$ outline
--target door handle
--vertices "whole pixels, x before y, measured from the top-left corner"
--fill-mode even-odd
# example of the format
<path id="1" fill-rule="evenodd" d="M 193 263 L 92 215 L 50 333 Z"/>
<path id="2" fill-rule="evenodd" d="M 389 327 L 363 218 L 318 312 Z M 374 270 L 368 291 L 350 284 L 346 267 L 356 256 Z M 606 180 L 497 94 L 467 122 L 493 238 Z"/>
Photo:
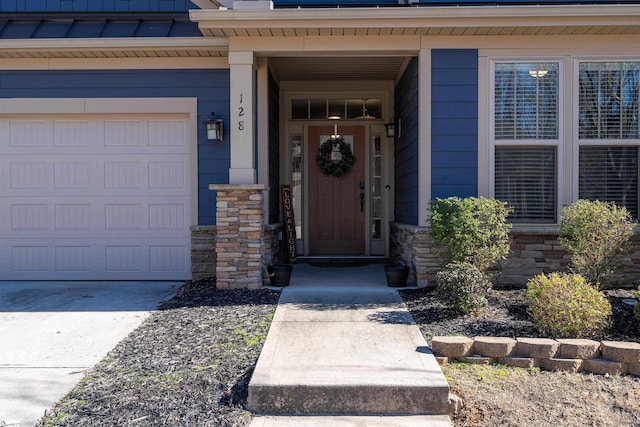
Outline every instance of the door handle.
<path id="1" fill-rule="evenodd" d="M 362 191 L 360 194 L 360 198 L 361 212 L 364 212 L 364 203 L 365 195 Z"/>

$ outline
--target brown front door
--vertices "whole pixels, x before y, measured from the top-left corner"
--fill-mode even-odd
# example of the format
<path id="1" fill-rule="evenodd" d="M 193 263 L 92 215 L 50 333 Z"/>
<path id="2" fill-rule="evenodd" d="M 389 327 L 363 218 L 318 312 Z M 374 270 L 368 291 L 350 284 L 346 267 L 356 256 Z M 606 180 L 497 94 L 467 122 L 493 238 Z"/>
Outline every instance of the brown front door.
<path id="1" fill-rule="evenodd" d="M 364 241 L 366 196 L 365 169 L 365 128 L 361 126 L 339 126 L 337 130 L 346 142 L 353 142 L 352 149 L 354 156 L 353 167 L 345 175 L 338 177 L 324 174 L 315 161 L 321 143 L 334 133 L 334 126 L 309 126 L 308 160 L 309 168 L 308 180 L 309 184 L 309 247 L 310 255 L 364 255 L 365 247 Z"/>

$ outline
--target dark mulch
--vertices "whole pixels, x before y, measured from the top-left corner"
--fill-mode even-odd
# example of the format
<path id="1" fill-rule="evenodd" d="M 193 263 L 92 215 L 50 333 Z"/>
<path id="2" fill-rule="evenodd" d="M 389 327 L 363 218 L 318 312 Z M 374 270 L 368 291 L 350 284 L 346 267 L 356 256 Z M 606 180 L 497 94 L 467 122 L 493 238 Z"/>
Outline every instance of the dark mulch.
<path id="1" fill-rule="evenodd" d="M 241 290 L 219 291 L 210 280 L 185 284 L 174 298 L 164 304 L 159 311 L 155 312 L 113 350 L 94 368 L 88 371 L 81 382 L 41 420 L 38 426 L 239 426 L 248 424 L 251 418 L 244 408 L 247 396 L 247 386 L 268 330 L 280 293 L 268 290 L 251 291 Z"/>
<path id="2" fill-rule="evenodd" d="M 491 290 L 488 295 L 489 305 L 477 315 L 463 315 L 448 309 L 437 300 L 434 288 L 405 290 L 400 293 L 430 346 L 432 336 L 443 336 L 458 335 L 467 336 L 534 337 L 553 338 L 537 328 L 532 322 L 528 314 L 528 306 L 524 290 Z M 640 341 L 640 323 L 633 315 L 632 307 L 623 303 L 623 299 L 634 298 L 631 290 L 604 290 L 612 306 L 613 312 L 611 325 L 603 333 L 591 338 L 598 340 L 625 341 Z"/>

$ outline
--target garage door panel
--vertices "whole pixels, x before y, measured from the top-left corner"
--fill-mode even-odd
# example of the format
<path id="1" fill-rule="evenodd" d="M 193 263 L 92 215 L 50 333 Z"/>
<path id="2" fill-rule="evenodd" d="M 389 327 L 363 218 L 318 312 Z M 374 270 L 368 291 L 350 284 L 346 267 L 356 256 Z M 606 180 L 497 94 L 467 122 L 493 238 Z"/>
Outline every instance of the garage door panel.
<path id="1" fill-rule="evenodd" d="M 0 279 L 43 280 L 182 280 L 190 278 L 190 228 L 192 188 L 188 121 L 185 116 L 164 115 L 135 118 L 115 116 L 51 116 L 48 120 L 13 117 L 0 119 L 0 244 Z"/>
<path id="2" fill-rule="evenodd" d="M 151 237 L 161 233 L 185 234 L 190 228 L 189 214 L 190 210 L 190 201 L 188 197 L 153 197 L 120 196 L 116 197 L 104 197 L 96 201 L 81 197 L 5 197 L 0 212 L 4 220 L 0 220 L 0 230 L 10 233 L 15 237 L 29 237 L 35 233 L 41 238 L 60 238 L 61 234 L 73 237 L 85 236 L 90 233 L 100 232 L 108 234 L 118 232 L 127 233 L 134 231 L 142 237 Z"/>
<path id="3" fill-rule="evenodd" d="M 85 279 L 97 276 L 102 280 L 129 279 L 184 279 L 189 273 L 188 259 L 190 248 L 179 241 L 156 242 L 141 244 L 138 240 L 114 239 L 99 244 L 81 239 L 70 239 L 63 244 L 57 245 L 44 245 L 38 240 L 25 240 L 19 245 L 10 246 L 6 258 L 10 263 L 9 276 L 19 274 L 22 280 L 77 279 Z M 11 278 L 3 275 L 3 279 Z"/>
<path id="4" fill-rule="evenodd" d="M 25 154 L 34 153 L 43 149 L 60 154 L 106 154 L 113 153 L 124 154 L 173 153 L 184 152 L 189 143 L 187 122 L 182 118 L 165 117 L 161 119 L 130 119 L 124 118 L 109 120 L 81 120 L 73 118 L 62 118 L 49 120 L 33 119 L 28 120 L 14 119 L 4 119 L 0 125 L 0 138 L 6 142 L 0 149 L 0 154 Z"/>

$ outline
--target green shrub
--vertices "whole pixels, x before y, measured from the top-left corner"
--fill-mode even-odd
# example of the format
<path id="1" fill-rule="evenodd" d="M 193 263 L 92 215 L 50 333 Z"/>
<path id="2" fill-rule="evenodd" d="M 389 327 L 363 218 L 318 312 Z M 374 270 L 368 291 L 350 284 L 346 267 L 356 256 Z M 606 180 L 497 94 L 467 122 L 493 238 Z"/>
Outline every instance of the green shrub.
<path id="1" fill-rule="evenodd" d="M 559 242 L 566 247 L 571 257 L 571 271 L 582 275 L 595 286 L 599 287 L 609 279 L 620 265 L 620 255 L 626 251 L 636 223 L 632 219 L 626 208 L 617 206 L 613 203 L 598 201 L 579 200 L 562 208 Z"/>
<path id="2" fill-rule="evenodd" d="M 640 301 L 637 301 L 634 307 L 634 315 L 637 320 L 640 321 Z M 638 291 L 636 292 L 636 296 L 640 298 L 640 284 L 638 287 Z"/>
<path id="3" fill-rule="evenodd" d="M 486 295 L 492 284 L 485 274 L 472 264 L 463 262 L 459 263 L 454 262 L 449 264 L 441 271 L 437 273 L 437 283 L 436 294 L 443 304 L 456 311 L 466 313 L 477 312 L 483 307 L 487 305 Z"/>
<path id="4" fill-rule="evenodd" d="M 549 276 L 542 274 L 528 280 L 526 294 L 530 305 L 529 310 L 534 322 L 539 328 L 555 337 L 564 338 L 580 338 L 593 336 L 607 327 L 612 311 L 611 305 L 603 293 L 599 291 L 589 284 L 583 276 L 576 274 L 551 273 Z"/>
<path id="5" fill-rule="evenodd" d="M 472 197 L 463 199 L 456 197 L 451 198 L 431 200 L 430 232 L 439 254 L 444 260 L 444 265 L 454 262 L 467 262 L 472 264 L 481 271 L 485 271 L 496 261 L 506 258 L 509 252 L 509 231 L 511 226 L 506 219 L 511 210 L 507 207 L 506 203 L 493 199 Z"/>

